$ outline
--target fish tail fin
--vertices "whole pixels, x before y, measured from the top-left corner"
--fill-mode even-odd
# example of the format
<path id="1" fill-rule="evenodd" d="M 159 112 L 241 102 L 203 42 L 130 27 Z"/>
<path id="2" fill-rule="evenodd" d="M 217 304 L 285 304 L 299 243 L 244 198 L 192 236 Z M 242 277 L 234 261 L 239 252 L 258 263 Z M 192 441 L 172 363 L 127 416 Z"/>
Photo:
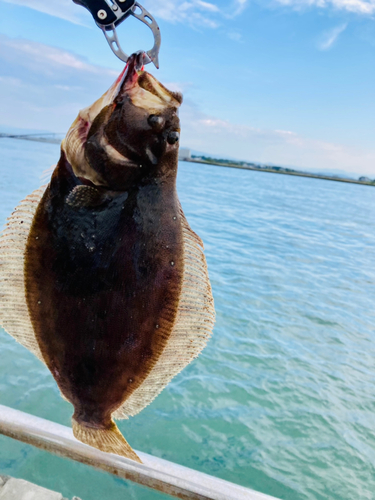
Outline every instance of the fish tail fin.
<path id="1" fill-rule="evenodd" d="M 107 453 L 113 453 L 140 463 L 143 463 L 138 456 L 127 442 L 114 422 L 113 421 L 108 429 L 102 429 L 88 426 L 88 425 L 73 418 L 72 421 L 73 435 L 80 441 Z"/>

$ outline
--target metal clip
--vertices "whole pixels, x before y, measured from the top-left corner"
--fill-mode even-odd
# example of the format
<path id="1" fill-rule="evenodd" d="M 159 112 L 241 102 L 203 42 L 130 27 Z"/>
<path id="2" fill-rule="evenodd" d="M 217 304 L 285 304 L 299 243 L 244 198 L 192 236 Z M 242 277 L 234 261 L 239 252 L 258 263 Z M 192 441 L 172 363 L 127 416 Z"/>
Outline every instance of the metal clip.
<path id="1" fill-rule="evenodd" d="M 102 30 L 114 54 L 121 60 L 127 62 L 129 56 L 121 48 L 116 31 L 116 27 L 130 15 L 132 15 L 148 26 L 151 30 L 154 36 L 154 45 L 151 50 L 145 52 L 144 64 L 151 62 L 159 69 L 159 62 L 158 57 L 161 41 L 160 29 L 153 16 L 142 6 L 135 0 L 72 0 L 77 4 L 81 5 L 90 11 L 96 23 Z"/>
<path id="2" fill-rule="evenodd" d="M 154 36 L 154 44 L 151 50 L 145 51 L 145 53 L 148 57 L 144 61 L 144 65 L 153 62 L 156 68 L 159 68 L 159 60 L 158 56 L 160 48 L 161 40 L 160 29 L 153 16 L 142 6 L 136 1 L 134 5 L 131 9 L 130 14 L 132 15 L 148 26 L 151 30 Z M 97 23 L 102 30 L 109 45 L 115 55 L 124 62 L 127 62 L 129 56 L 123 52 L 119 42 L 116 30 L 115 23 L 105 26 Z M 136 13 L 137 9 L 140 9 L 141 13 Z"/>

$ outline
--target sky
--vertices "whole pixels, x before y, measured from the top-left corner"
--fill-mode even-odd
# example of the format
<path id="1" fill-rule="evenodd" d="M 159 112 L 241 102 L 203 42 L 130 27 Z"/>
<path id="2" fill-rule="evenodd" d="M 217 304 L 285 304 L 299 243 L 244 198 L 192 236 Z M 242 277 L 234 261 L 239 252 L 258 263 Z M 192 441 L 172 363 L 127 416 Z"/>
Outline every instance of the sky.
<path id="1" fill-rule="evenodd" d="M 184 102 L 181 108 L 181 145 L 217 156 L 292 167 L 305 170 L 343 171 L 375 178 L 375 0 L 139 0 L 156 18 L 161 30 L 162 40 L 159 71 L 149 64 L 146 68 L 168 87 L 183 92 Z M 124 67 L 111 51 L 102 33 L 86 10 L 69 0 L 0 0 L 0 123 L 2 130 L 13 127 L 65 133 L 80 110 L 95 101 L 112 83 Z M 118 36 L 125 52 L 152 48 L 152 31 L 134 18 L 128 18 L 118 28 Z"/>

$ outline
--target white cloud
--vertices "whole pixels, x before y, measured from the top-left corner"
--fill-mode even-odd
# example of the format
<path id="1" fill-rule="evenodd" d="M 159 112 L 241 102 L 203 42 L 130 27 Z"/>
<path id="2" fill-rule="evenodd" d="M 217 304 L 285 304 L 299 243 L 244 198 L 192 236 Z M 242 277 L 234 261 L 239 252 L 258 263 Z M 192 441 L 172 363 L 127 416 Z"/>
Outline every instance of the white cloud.
<path id="1" fill-rule="evenodd" d="M 50 1 L 42 0 L 2 0 L 2 1 L 30 8 L 44 13 L 49 15 L 63 19 L 76 24 L 89 24 L 84 21 L 88 19 L 89 14 L 84 11 L 86 10 L 76 4 L 71 0 L 54 0 Z"/>
<path id="2" fill-rule="evenodd" d="M 83 75 L 109 75 L 113 78 L 117 76 L 117 72 L 87 63 L 84 59 L 64 50 L 29 40 L 17 38 L 11 38 L 4 35 L 0 35 L 0 58 L 2 61 L 2 69 L 4 73 L 4 63 L 10 65 L 14 71 L 14 66 L 22 67 L 27 69 L 35 75 L 44 76 L 59 80 L 68 78 L 73 74 L 81 73 Z M 18 72 L 22 75 L 22 71 Z"/>
<path id="3" fill-rule="evenodd" d="M 273 0 L 281 5 L 295 7 L 295 8 L 310 7 L 314 6 L 319 8 L 323 8 L 332 7 L 341 10 L 345 10 L 351 12 L 360 14 L 371 15 L 375 13 L 375 0 Z"/>
<path id="4" fill-rule="evenodd" d="M 77 90 L 79 91 L 83 90 L 83 88 L 78 86 L 63 85 L 57 84 L 56 83 L 55 88 L 59 90 L 63 90 L 68 92 L 77 91 Z"/>
<path id="5" fill-rule="evenodd" d="M 80 109 L 90 104 L 106 91 L 118 75 L 116 71 L 90 64 L 82 58 L 72 53 L 53 47 L 28 40 L 11 38 L 0 34 L 0 65 L 2 75 L 0 81 L 0 98 L 1 120 L 4 125 L 25 128 L 43 129 L 60 132 L 68 128 Z"/>
<path id="6" fill-rule="evenodd" d="M 203 26 L 211 28 L 215 28 L 219 26 L 219 22 L 222 14 L 218 6 L 213 3 L 201 0 L 144 0 L 143 4 L 156 19 L 163 19 L 173 23 L 182 22 L 194 26 Z"/>
<path id="7" fill-rule="evenodd" d="M 323 51 L 329 50 L 332 47 L 339 37 L 346 29 L 348 25 L 347 23 L 338 26 L 324 33 L 321 39 L 318 43 L 318 48 Z"/>
<path id="8" fill-rule="evenodd" d="M 22 86 L 22 82 L 21 79 L 12 77 L 10 76 L 0 76 L 0 83 L 7 84 L 18 87 Z"/>
<path id="9" fill-rule="evenodd" d="M 227 34 L 228 38 L 232 40 L 232 41 L 241 42 L 242 40 L 242 35 L 240 33 L 236 32 L 228 32 Z"/>
<path id="10" fill-rule="evenodd" d="M 247 4 L 247 0 L 233 0 L 222 9 L 215 3 L 204 0 L 142 0 L 142 5 L 157 19 L 162 19 L 174 23 L 181 22 L 189 25 L 193 27 L 199 27 L 216 28 L 220 25 L 223 18 L 228 17 L 234 17 L 242 12 Z M 30 8 L 71 22 L 77 24 L 82 24 L 88 26 L 93 26 L 93 21 L 88 11 L 71 0 L 54 0 L 50 1 L 42 0 L 0 0 L 6 2 Z"/>
<path id="11" fill-rule="evenodd" d="M 0 65 L 2 72 L 0 79 L 0 104 L 2 125 L 13 127 L 48 130 L 54 132 L 66 131 L 77 115 L 79 110 L 95 101 L 113 82 L 118 75 L 115 71 L 90 64 L 75 54 L 31 41 L 0 36 Z M 293 165 L 304 169 L 317 168 L 335 168 L 375 177 L 375 150 L 358 150 L 328 141 L 325 142 L 303 137 L 294 131 L 286 130 L 265 130 L 248 125 L 232 123 L 218 116 L 205 114 L 187 98 L 181 108 L 182 144 L 200 151 L 252 161 L 268 162 L 281 165 Z M 179 82 L 165 85 L 184 91 L 188 90 L 193 84 Z"/>
<path id="12" fill-rule="evenodd" d="M 199 0 L 195 0 L 194 4 L 195 3 L 198 7 L 199 6 L 204 10 L 206 10 L 212 12 L 219 12 L 219 9 L 217 5 L 207 2 Z"/>
<path id="13" fill-rule="evenodd" d="M 235 7 L 234 9 L 231 17 L 235 17 L 242 13 L 245 9 L 247 5 L 248 1 L 249 0 L 235 0 Z"/>
<path id="14" fill-rule="evenodd" d="M 175 91 L 183 93 L 194 87 L 194 84 L 191 82 L 163 82 L 164 85 L 169 89 L 173 91 Z"/>
<path id="15" fill-rule="evenodd" d="M 234 157 L 242 160 L 292 166 L 305 170 L 314 169 L 335 169 L 364 174 L 375 177 L 375 150 L 361 150 L 327 141 L 322 141 L 304 137 L 292 131 L 284 130 L 269 130 L 261 129 L 247 125 L 236 124 L 213 116 L 203 115 L 195 105 L 187 100 L 181 108 L 182 132 L 182 144 L 193 149 L 225 157 Z"/>
<path id="16" fill-rule="evenodd" d="M 242 14 L 250 0 L 232 0 L 225 4 L 218 0 L 210 2 L 205 0 L 142 0 L 142 4 L 149 10 L 156 19 L 161 19 L 173 23 L 181 22 L 192 27 L 204 27 L 214 29 L 222 25 L 225 19 L 234 18 Z M 93 20 L 87 10 L 69 0 L 0 0 L 1 1 L 23 6 L 78 24 L 93 26 Z M 375 14 L 375 0 L 268 0 L 262 3 L 280 5 L 297 9 L 309 7 L 326 8 L 330 7 L 355 13 L 367 15 Z"/>

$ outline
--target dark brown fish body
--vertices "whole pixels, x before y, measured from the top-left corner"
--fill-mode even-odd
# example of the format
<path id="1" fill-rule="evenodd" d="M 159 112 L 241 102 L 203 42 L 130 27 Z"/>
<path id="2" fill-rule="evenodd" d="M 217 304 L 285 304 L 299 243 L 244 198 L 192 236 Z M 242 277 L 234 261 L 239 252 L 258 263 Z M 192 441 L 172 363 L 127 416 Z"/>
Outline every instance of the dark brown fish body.
<path id="1" fill-rule="evenodd" d="M 111 414 L 143 380 L 153 365 L 155 354 L 161 352 L 176 315 L 182 276 L 182 233 L 178 201 L 175 188 L 175 174 L 167 176 L 145 175 L 140 183 L 129 186 L 129 191 L 108 193 L 101 191 L 102 203 L 97 206 L 84 205 L 72 206 L 66 201 L 76 186 L 89 190 L 96 189 L 78 184 L 69 164 L 62 158 L 40 204 L 31 230 L 26 257 L 26 280 L 27 298 L 32 321 L 44 357 L 62 392 L 75 406 L 75 416 L 85 421 L 95 422 L 99 425 L 108 423 Z"/>
<path id="2" fill-rule="evenodd" d="M 130 98 L 126 86 L 132 89 L 138 74 L 130 64 L 122 91 L 99 110 L 89 127 L 80 119 L 72 130 L 79 138 L 85 126 L 89 130 L 79 148 L 71 148 L 74 136 L 67 136 L 59 162 L 35 212 L 25 243 L 24 289 L 29 318 L 42 358 L 52 373 L 63 395 L 74 406 L 73 427 L 76 437 L 105 451 L 110 451 L 138 459 L 121 435 L 112 420 L 112 414 L 117 411 L 119 417 L 134 414 L 151 401 L 178 371 L 198 353 L 205 344 L 213 323 L 212 299 L 209 284 L 204 281 L 205 265 L 198 250 L 199 239 L 189 228 L 180 206 L 176 190 L 179 121 L 176 111 L 181 99 L 177 94 L 169 93 L 164 96 L 165 88 L 152 86 L 153 81 L 141 74 L 144 87 L 161 100 L 161 104 L 151 95 L 152 106 L 156 106 L 157 113 L 136 105 L 138 97 Z M 190 338 L 195 320 L 197 340 Z"/>

